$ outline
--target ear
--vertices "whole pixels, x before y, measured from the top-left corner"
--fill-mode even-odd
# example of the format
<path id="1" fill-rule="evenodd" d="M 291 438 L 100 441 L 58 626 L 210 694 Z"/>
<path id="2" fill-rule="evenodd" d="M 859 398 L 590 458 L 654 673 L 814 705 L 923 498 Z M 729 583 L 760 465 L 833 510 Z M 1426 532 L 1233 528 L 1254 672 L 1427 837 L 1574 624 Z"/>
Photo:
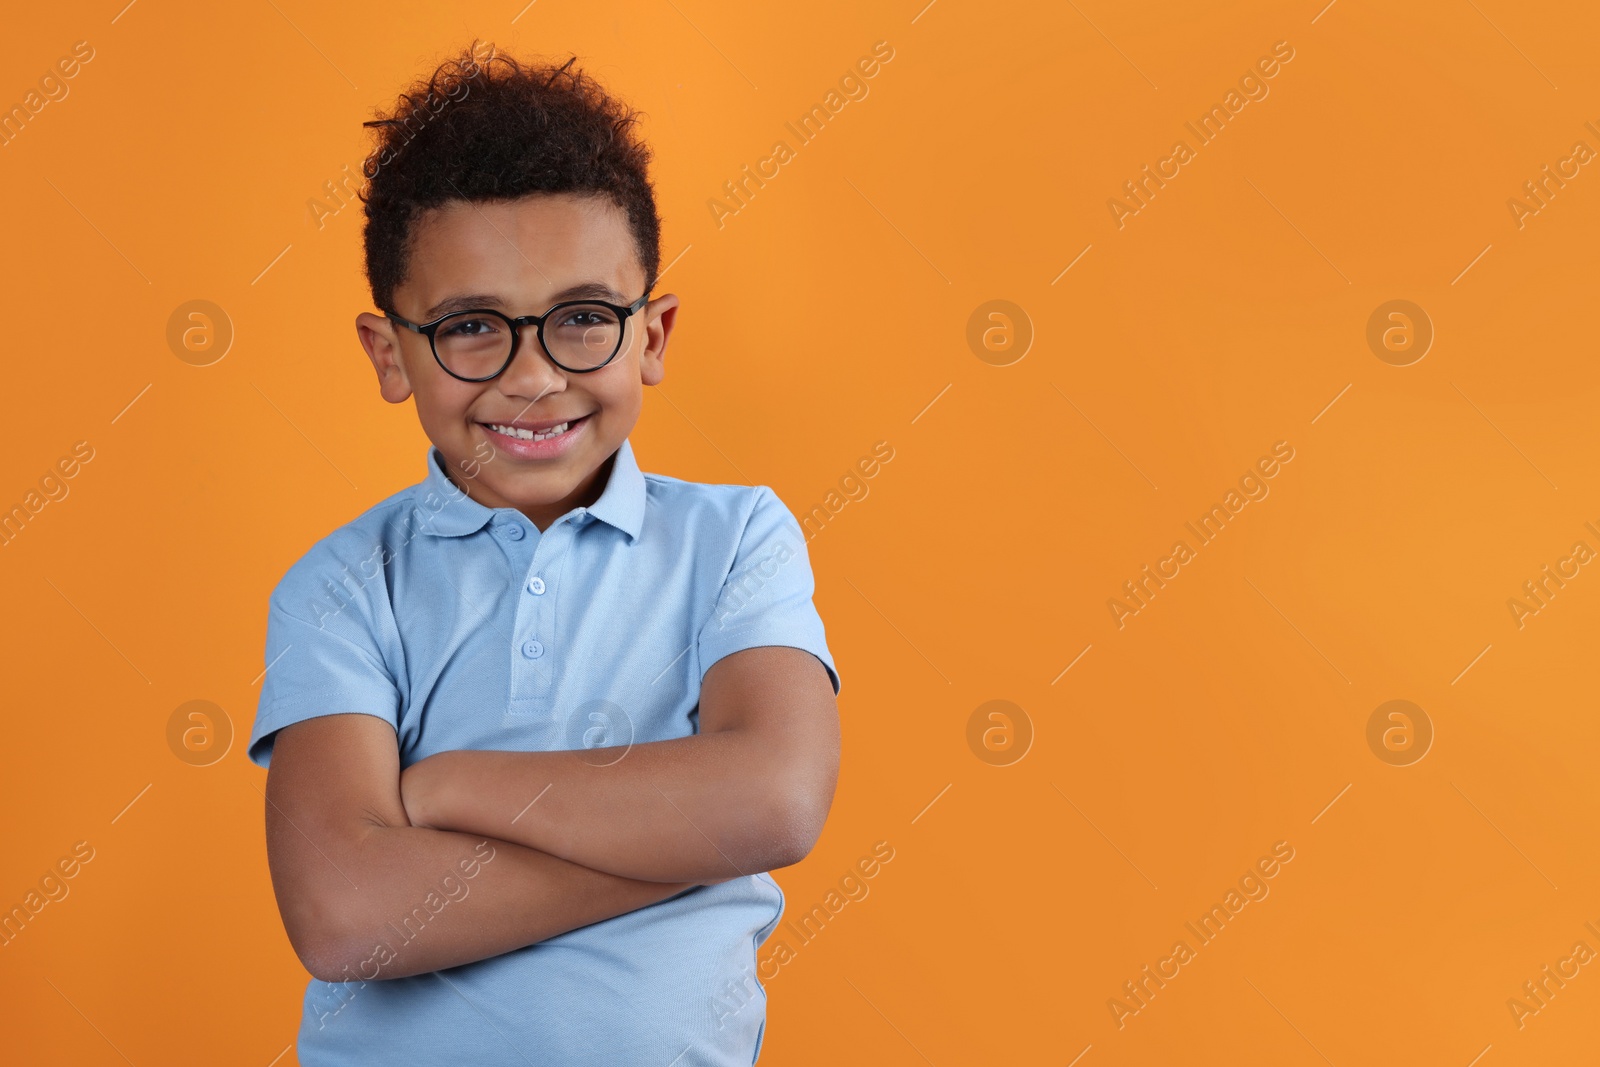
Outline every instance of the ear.
<path id="1" fill-rule="evenodd" d="M 643 310 L 642 316 L 646 338 L 644 347 L 640 354 L 641 381 L 646 385 L 658 385 L 664 378 L 664 355 L 679 304 L 677 295 L 668 293 L 650 301 Z"/>
<path id="2" fill-rule="evenodd" d="M 356 327 L 360 343 L 374 366 L 379 382 L 381 394 L 386 401 L 395 404 L 404 402 L 412 393 L 399 346 L 396 326 L 385 317 L 363 312 L 356 317 Z"/>

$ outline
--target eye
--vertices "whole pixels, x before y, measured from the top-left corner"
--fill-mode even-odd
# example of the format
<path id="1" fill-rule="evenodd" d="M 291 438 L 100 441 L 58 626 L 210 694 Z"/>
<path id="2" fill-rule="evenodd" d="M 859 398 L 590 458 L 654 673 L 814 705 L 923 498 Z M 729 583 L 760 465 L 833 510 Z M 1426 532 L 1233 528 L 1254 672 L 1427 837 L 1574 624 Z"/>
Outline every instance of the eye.
<path id="1" fill-rule="evenodd" d="M 448 320 L 438 331 L 438 335 L 444 337 L 452 336 L 465 338 L 480 337 L 496 331 L 499 327 L 492 318 L 466 316 L 461 318 Z"/>
<path id="2" fill-rule="evenodd" d="M 565 331 L 584 331 L 596 328 L 608 329 L 616 327 L 619 323 L 618 315 L 605 305 L 596 303 L 577 303 L 559 309 L 549 323 Z"/>

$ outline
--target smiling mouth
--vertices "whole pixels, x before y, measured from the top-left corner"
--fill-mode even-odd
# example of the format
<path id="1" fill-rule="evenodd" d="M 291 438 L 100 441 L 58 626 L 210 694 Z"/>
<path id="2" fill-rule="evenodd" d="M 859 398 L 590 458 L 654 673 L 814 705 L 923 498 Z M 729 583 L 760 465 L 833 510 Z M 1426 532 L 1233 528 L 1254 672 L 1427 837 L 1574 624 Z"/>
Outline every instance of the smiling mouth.
<path id="1" fill-rule="evenodd" d="M 566 434 L 590 416 L 585 415 L 538 431 L 520 428 L 509 424 L 479 423 L 483 426 L 504 436 L 522 440 L 539 441 L 552 439 Z"/>

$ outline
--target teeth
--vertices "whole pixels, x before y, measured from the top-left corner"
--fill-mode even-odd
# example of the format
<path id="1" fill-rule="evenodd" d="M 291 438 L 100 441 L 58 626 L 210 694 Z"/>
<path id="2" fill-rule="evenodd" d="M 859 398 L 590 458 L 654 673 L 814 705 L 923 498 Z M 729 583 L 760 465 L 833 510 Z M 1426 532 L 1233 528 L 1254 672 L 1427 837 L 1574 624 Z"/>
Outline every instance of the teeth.
<path id="1" fill-rule="evenodd" d="M 546 431 L 536 433 L 532 431 L 500 424 L 490 424 L 490 428 L 505 435 L 525 440 L 544 440 L 567 432 L 571 424 L 567 422 L 553 427 Z"/>

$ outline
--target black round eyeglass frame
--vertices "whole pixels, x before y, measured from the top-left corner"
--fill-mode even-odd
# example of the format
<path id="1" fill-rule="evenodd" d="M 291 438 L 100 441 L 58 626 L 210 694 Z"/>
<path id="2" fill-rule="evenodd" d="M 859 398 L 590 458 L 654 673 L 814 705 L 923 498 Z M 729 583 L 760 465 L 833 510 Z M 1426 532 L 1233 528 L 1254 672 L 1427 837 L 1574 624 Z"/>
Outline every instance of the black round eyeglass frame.
<path id="1" fill-rule="evenodd" d="M 586 299 L 567 301 L 555 304 L 542 315 L 527 315 L 513 318 L 495 309 L 467 309 L 449 312 L 428 323 L 422 324 L 412 323 L 390 310 L 384 310 L 385 317 L 399 325 L 426 336 L 436 361 L 445 372 L 458 380 L 470 382 L 490 381 L 502 374 L 514 360 L 520 347 L 522 326 L 535 325 L 540 346 L 552 363 L 566 372 L 581 374 L 595 372 L 610 364 L 620 351 L 627 333 L 627 320 L 647 302 L 650 294 L 648 290 L 630 306 L 622 306 L 598 299 Z M 566 366 L 551 356 L 544 338 L 544 323 L 565 307 L 602 305 L 617 314 L 621 325 L 616 347 L 603 363 L 590 367 L 576 368 Z M 435 340 L 436 331 L 443 322 L 463 315 L 490 315 L 507 324 L 512 341 L 505 363 L 493 373 L 482 377 L 466 377 L 452 371 L 439 356 Z"/>

